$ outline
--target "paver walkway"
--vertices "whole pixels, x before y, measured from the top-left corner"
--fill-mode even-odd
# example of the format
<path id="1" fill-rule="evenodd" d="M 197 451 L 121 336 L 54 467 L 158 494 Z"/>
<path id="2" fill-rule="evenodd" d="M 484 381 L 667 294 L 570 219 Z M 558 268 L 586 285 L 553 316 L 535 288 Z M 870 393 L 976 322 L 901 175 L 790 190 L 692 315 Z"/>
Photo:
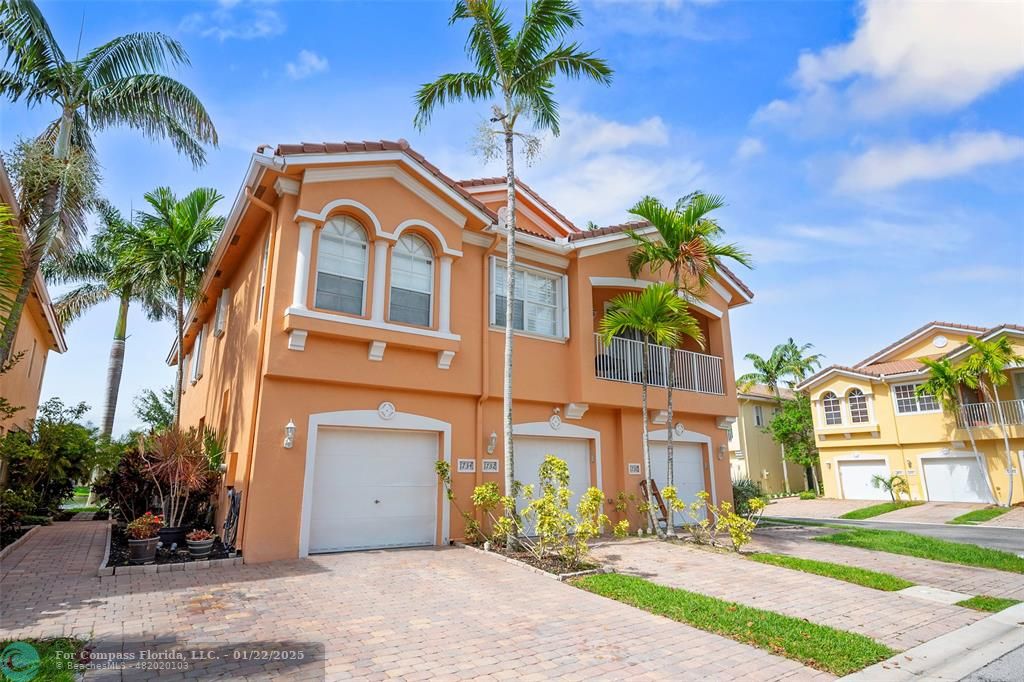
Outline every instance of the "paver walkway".
<path id="1" fill-rule="evenodd" d="M 927 502 L 923 504 L 896 510 L 888 513 L 873 517 L 873 520 L 916 523 L 945 523 L 963 514 L 976 510 L 985 508 L 990 505 L 971 503 L 943 502 Z"/>
<path id="2" fill-rule="evenodd" d="M 116 649 L 123 641 L 165 639 L 187 643 L 320 642 L 326 647 L 326 679 L 455 678 L 538 680 L 545 679 L 631 679 L 712 680 L 740 677 L 751 680 L 831 679 L 829 675 L 762 651 L 577 589 L 504 562 L 466 550 L 446 549 L 362 552 L 321 556 L 313 559 L 198 571 L 116 576 L 100 579 L 88 574 L 98 566 L 105 531 L 103 522 L 81 522 L 45 527 L 0 564 L 0 639 L 71 635 L 97 640 L 101 650 Z M 323 669 L 297 667 L 287 670 L 288 679 L 317 678 Z M 269 665 L 258 676 L 275 670 Z"/>
<path id="3" fill-rule="evenodd" d="M 877 590 L 785 568 L 762 564 L 729 554 L 722 554 L 683 545 L 651 540 L 630 539 L 600 546 L 594 553 L 597 558 L 621 572 L 640 576 L 659 584 L 680 588 L 800 618 L 848 631 L 861 633 L 899 650 L 905 650 L 980 619 L 983 614 L 959 607 L 944 605 Z"/>
<path id="4" fill-rule="evenodd" d="M 1024 528 L 1024 507 L 1015 507 L 1008 512 L 987 522 L 978 525 L 987 526 L 1005 527 L 1018 528 Z"/>
<path id="5" fill-rule="evenodd" d="M 764 516 L 769 517 L 824 518 L 837 518 L 845 513 L 879 503 L 879 501 L 828 499 L 801 500 L 797 497 L 777 499 L 771 502 L 764 511 Z"/>
<path id="6" fill-rule="evenodd" d="M 895 575 L 919 584 L 967 594 L 1014 598 L 1024 600 L 1024 575 L 997 570 L 964 566 L 877 551 L 818 542 L 812 538 L 830 531 L 817 528 L 789 527 L 756 530 L 750 549 L 848 565 Z"/>

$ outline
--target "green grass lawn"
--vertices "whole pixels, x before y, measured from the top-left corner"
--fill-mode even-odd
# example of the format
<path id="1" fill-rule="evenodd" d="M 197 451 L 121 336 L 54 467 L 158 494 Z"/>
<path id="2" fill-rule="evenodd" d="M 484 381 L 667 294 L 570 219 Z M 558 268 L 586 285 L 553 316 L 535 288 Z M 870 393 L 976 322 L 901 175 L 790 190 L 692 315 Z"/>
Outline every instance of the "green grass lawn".
<path id="1" fill-rule="evenodd" d="M 1006 507 L 991 507 L 989 508 L 975 510 L 956 517 L 951 520 L 946 522 L 947 524 L 966 525 L 974 525 L 985 522 L 998 517 L 1008 512 L 1012 508 Z"/>
<path id="2" fill-rule="evenodd" d="M 770 553 L 758 553 L 748 557 L 752 560 L 759 562 L 824 576 L 848 582 L 883 591 L 898 591 L 914 585 L 914 583 L 899 577 L 888 574 L 851 566 Z"/>
<path id="3" fill-rule="evenodd" d="M 981 611 L 992 612 L 997 612 L 1021 603 L 1021 601 L 1016 599 L 982 596 L 973 597 L 956 603 L 956 605 Z"/>
<path id="4" fill-rule="evenodd" d="M 870 518 L 900 509 L 920 505 L 924 503 L 920 501 L 902 501 L 900 502 L 888 502 L 866 507 L 842 514 L 839 518 L 857 520 Z"/>
<path id="5" fill-rule="evenodd" d="M 39 640 L 19 640 L 32 646 L 38 655 L 39 665 L 36 675 L 31 678 L 32 682 L 73 682 L 77 679 L 75 673 L 68 669 L 70 663 L 76 660 L 78 652 L 86 645 L 86 641 L 70 638 Z M 5 640 L 0 643 L 0 649 L 7 658 L 8 652 L 6 648 L 17 640 Z M 0 675 L 0 679 L 8 680 L 6 676 Z M 65 656 L 58 657 L 59 652 Z M 14 662 L 19 663 L 17 657 Z"/>
<path id="6" fill-rule="evenodd" d="M 872 529 L 850 528 L 834 534 L 815 537 L 819 541 L 928 559 L 964 565 L 988 568 L 1024 574 L 1024 560 L 1011 553 L 964 543 L 959 543 L 898 531 Z"/>
<path id="7" fill-rule="evenodd" d="M 692 626 L 710 632 L 752 645 L 839 676 L 853 672 L 894 655 L 893 650 L 865 636 L 811 623 L 804 620 L 679 589 L 661 586 L 637 577 L 618 574 L 601 574 L 576 579 L 573 584 L 583 589 Z"/>

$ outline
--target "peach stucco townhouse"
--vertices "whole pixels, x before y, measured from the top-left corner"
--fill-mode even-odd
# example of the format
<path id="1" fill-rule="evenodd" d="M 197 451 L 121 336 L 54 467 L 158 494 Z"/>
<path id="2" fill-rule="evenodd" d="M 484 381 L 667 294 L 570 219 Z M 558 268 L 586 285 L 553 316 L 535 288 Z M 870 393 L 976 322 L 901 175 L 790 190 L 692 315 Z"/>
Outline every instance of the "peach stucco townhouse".
<path id="1" fill-rule="evenodd" d="M 181 354 L 187 364 L 182 423 L 218 428 L 228 449 L 226 483 L 242 493 L 239 543 L 248 560 L 262 561 L 351 549 L 444 544 L 463 536 L 463 520 L 437 484 L 435 461 L 450 462 L 456 502 L 466 510 L 473 487 L 485 481 L 503 482 L 502 405 L 503 300 L 499 294 L 506 247 L 498 224 L 505 197 L 504 178 L 454 182 L 401 141 L 280 146 L 254 155 L 192 309 Z M 597 485 L 609 496 L 639 492 L 642 430 L 637 342 L 620 338 L 608 349 L 594 336 L 600 319 L 613 296 L 645 287 L 656 275 L 631 280 L 625 261 L 632 243 L 623 225 L 582 232 L 527 185 L 519 183 L 514 419 L 516 480 L 531 483 L 545 454 L 554 454 L 568 461 L 574 491 Z M 729 327 L 730 309 L 751 302 L 752 292 L 724 267 L 701 301 L 692 306 L 707 339 L 704 350 L 691 343 L 678 350 L 676 483 L 685 498 L 707 489 L 715 500 L 731 499 L 726 429 L 737 413 Z M 665 390 L 652 391 L 655 475 L 665 482 Z"/>

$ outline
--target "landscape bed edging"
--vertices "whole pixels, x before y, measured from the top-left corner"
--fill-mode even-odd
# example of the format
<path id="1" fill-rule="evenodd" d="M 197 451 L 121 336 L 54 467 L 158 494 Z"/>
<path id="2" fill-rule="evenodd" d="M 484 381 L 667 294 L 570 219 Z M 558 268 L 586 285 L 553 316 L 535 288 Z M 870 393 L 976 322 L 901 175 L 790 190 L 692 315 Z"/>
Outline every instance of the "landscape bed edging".
<path id="1" fill-rule="evenodd" d="M 176 571 L 189 571 L 208 570 L 212 568 L 224 568 L 229 566 L 244 565 L 244 557 L 240 556 L 176 563 L 109 566 L 109 562 L 111 546 L 111 537 L 114 521 L 107 526 L 106 541 L 106 547 L 103 559 L 97 573 L 100 578 L 121 575 L 154 574 Z M 17 541 L 19 542 L 24 539 L 27 535 Z"/>
<path id="2" fill-rule="evenodd" d="M 16 548 L 26 541 L 29 537 L 37 531 L 41 526 L 37 525 L 32 527 L 20 537 L 9 545 L 0 550 L 0 560 L 4 559 L 9 554 Z"/>
<path id="3" fill-rule="evenodd" d="M 556 574 L 531 565 L 527 563 L 514 558 L 508 557 L 496 552 L 487 551 L 483 549 L 460 542 L 456 541 L 452 543 L 457 547 L 493 557 L 502 561 L 521 567 L 538 574 L 558 581 L 563 582 L 579 577 L 599 574 L 614 573 L 615 569 L 608 567 L 604 567 L 568 573 Z"/>

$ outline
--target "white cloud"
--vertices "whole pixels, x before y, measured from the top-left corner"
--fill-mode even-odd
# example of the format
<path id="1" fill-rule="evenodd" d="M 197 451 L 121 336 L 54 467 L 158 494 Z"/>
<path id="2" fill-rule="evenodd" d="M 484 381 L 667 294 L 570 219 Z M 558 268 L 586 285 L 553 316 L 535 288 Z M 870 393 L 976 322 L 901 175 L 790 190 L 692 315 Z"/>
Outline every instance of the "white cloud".
<path id="1" fill-rule="evenodd" d="M 948 138 L 925 143 L 913 143 L 891 146 L 876 146 L 847 162 L 840 171 L 836 186 L 842 192 L 856 192 L 888 189 L 916 180 L 931 180 L 964 174 L 980 166 L 1011 161 L 1024 157 L 1024 138 L 1005 135 L 995 131 L 958 133 Z"/>
<path id="2" fill-rule="evenodd" d="M 184 17 L 179 26 L 181 31 L 219 40 L 238 39 L 245 40 L 271 37 L 283 33 L 286 27 L 284 20 L 273 6 L 273 0 L 218 0 L 217 6 L 209 12 L 194 12 Z"/>
<path id="3" fill-rule="evenodd" d="M 878 118 L 896 111 L 915 110 L 949 111 L 963 107 L 1024 70 L 1024 50 L 1021 46 L 1021 8 L 1018 2 L 976 2 L 968 0 L 937 2 L 894 2 L 887 0 L 865 0 L 856 32 L 849 42 L 802 54 L 793 79 L 800 92 L 793 101 L 775 100 L 757 112 L 755 120 L 788 120 L 804 115 L 823 121 L 836 114 L 849 113 L 858 118 Z"/>
<path id="4" fill-rule="evenodd" d="M 329 69 L 329 63 L 327 59 L 318 55 L 311 51 L 303 49 L 299 52 L 295 62 L 290 62 L 286 64 L 286 71 L 289 77 L 295 80 L 299 80 L 304 79 L 314 74 L 325 72 Z"/>
<path id="5" fill-rule="evenodd" d="M 763 153 L 765 149 L 763 142 L 759 138 L 747 137 L 742 139 L 737 147 L 734 157 L 738 161 L 744 161 Z"/>

